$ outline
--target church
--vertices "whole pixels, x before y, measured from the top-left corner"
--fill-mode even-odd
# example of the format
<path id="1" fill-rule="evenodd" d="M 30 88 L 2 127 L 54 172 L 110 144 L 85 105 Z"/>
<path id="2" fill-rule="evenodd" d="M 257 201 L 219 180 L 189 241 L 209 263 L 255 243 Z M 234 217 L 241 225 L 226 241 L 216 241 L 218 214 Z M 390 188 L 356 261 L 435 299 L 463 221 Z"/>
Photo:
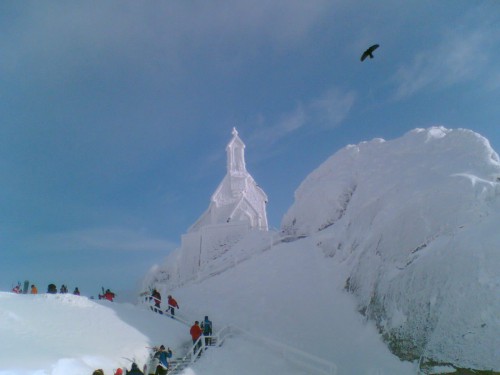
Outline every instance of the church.
<path id="1" fill-rule="evenodd" d="M 245 158 L 244 153 L 245 145 L 239 136 L 237 131 L 234 127 L 232 133 L 233 137 L 226 147 L 227 157 L 227 172 L 224 178 L 215 191 L 211 198 L 210 205 L 203 215 L 192 225 L 188 232 L 193 232 L 198 231 L 204 227 L 214 225 L 224 225 L 228 223 L 233 223 L 247 226 L 253 229 L 268 230 L 266 210 L 267 197 L 263 190 L 258 186 L 253 178 L 246 169 Z"/>
<path id="2" fill-rule="evenodd" d="M 245 145 L 239 136 L 237 130 L 233 127 L 232 138 L 226 147 L 227 159 L 227 170 L 225 176 L 211 197 L 209 207 L 182 237 L 182 252 L 198 258 L 198 267 L 218 257 L 226 251 L 244 235 L 253 230 L 268 231 L 268 226 L 266 210 L 266 206 L 268 199 L 266 194 L 257 184 L 246 168 L 245 157 Z"/>

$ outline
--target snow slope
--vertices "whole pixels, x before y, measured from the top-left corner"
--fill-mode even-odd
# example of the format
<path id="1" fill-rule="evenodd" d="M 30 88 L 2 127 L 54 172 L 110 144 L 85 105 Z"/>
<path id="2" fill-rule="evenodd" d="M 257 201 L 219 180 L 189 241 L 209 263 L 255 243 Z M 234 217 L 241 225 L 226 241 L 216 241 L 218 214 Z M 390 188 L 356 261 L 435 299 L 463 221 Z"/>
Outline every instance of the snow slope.
<path id="1" fill-rule="evenodd" d="M 227 271 L 177 290 L 175 295 L 181 307 L 177 314 L 191 321 L 210 315 L 216 331 L 227 325 L 233 325 L 246 331 L 227 340 L 221 348 L 210 349 L 198 362 L 184 371 L 184 375 L 259 374 L 267 375 L 284 373 L 292 375 L 303 375 L 312 373 L 283 357 L 285 345 L 313 354 L 334 363 L 339 374 L 415 374 L 415 366 L 402 362 L 389 352 L 373 326 L 356 314 L 354 299 L 338 287 L 341 274 L 330 272 L 334 261 L 325 259 L 321 251 L 308 239 L 291 243 L 278 245 L 243 262 Z M 147 355 L 146 347 L 162 343 L 174 349 L 174 353 L 181 353 L 184 345 L 190 341 L 189 328 L 165 316 L 161 316 L 139 306 L 90 300 L 85 297 L 66 295 L 18 295 L 0 292 L 0 375 L 90 375 L 95 368 L 103 368 L 108 375 L 117 367 L 130 366 L 129 358 L 133 358 L 142 366 Z"/>
<path id="2" fill-rule="evenodd" d="M 415 366 L 402 362 L 390 352 L 382 341 L 374 326 L 356 313 L 354 299 L 342 290 L 342 269 L 337 267 L 333 259 L 327 259 L 311 238 L 290 243 L 280 244 L 239 264 L 235 267 L 217 275 L 175 290 L 177 300 L 184 301 L 182 309 L 190 315 L 199 316 L 209 315 L 216 328 L 232 324 L 261 339 L 261 346 L 265 347 L 266 339 L 312 354 L 335 364 L 339 374 L 415 374 Z M 263 369 L 261 374 L 291 373 L 283 369 L 280 373 Z M 254 374 L 253 370 L 246 372 L 241 365 L 238 374 Z M 252 351 L 251 359 L 257 361 Z"/>
<path id="3" fill-rule="evenodd" d="M 147 346 L 164 343 L 175 349 L 182 346 L 189 338 L 184 326 L 146 310 L 140 309 L 132 305 L 90 300 L 85 297 L 63 294 L 18 295 L 11 293 L 0 292 L 0 375 L 88 375 L 98 368 L 104 369 L 106 374 L 112 374 L 112 370 L 124 366 L 130 367 L 130 361 L 124 357 L 136 359 L 142 364 L 147 357 L 148 351 Z"/>

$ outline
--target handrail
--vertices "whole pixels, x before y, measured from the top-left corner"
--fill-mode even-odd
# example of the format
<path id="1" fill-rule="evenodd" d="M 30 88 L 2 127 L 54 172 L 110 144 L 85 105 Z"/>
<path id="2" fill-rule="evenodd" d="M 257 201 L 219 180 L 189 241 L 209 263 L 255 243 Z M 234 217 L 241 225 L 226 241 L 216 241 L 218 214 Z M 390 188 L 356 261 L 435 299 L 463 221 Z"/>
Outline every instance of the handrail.
<path id="1" fill-rule="evenodd" d="M 253 334 L 247 331 L 233 325 L 229 325 L 222 328 L 213 335 L 209 336 L 202 335 L 190 348 L 187 353 L 180 361 L 185 363 L 189 360 L 190 364 L 194 363 L 200 354 L 206 349 L 205 338 L 216 338 L 216 346 L 221 346 L 225 339 L 234 333 L 239 333 L 256 341 L 263 343 L 272 348 L 279 353 L 286 359 L 314 371 L 320 373 L 327 375 L 337 375 L 338 369 L 336 364 L 301 350 L 273 340 Z M 167 309 L 163 314 L 174 319 L 187 326 L 190 326 L 190 323 L 176 315 L 171 315 Z M 180 363 L 171 369 L 172 372 L 179 367 Z"/>
<path id="2" fill-rule="evenodd" d="M 187 326 L 190 326 L 190 322 L 185 319 L 184 319 L 178 315 L 172 315 L 169 311 L 170 307 L 164 310 L 155 306 L 154 302 L 149 301 L 149 295 L 144 301 L 142 304 L 149 307 L 153 312 L 158 313 L 159 310 L 163 316 L 169 317 L 178 321 L 182 323 Z"/>
<path id="3" fill-rule="evenodd" d="M 205 339 L 211 338 L 215 340 L 217 346 L 220 347 L 228 337 L 235 333 L 241 334 L 253 340 L 264 344 L 272 348 L 286 359 L 312 371 L 316 374 L 333 375 L 337 375 L 338 371 L 338 367 L 335 363 L 325 360 L 314 355 L 301 350 L 273 340 L 253 334 L 247 331 L 232 325 L 224 327 L 212 335 L 201 335 L 189 349 L 185 356 L 178 360 L 179 362 L 169 370 L 173 373 L 183 364 L 186 363 L 193 364 L 206 348 Z"/>
<path id="4" fill-rule="evenodd" d="M 252 339 L 263 343 L 273 348 L 281 354 L 285 358 L 311 370 L 315 370 L 315 373 L 320 373 L 328 375 L 336 375 L 338 372 L 338 368 L 336 364 L 332 362 L 323 359 L 301 350 L 276 341 L 253 334 L 238 327 L 231 326 L 231 329 L 240 333 Z"/>
<path id="5" fill-rule="evenodd" d="M 181 364 L 188 362 L 191 364 L 195 362 L 199 356 L 206 348 L 205 339 L 209 338 L 216 339 L 216 345 L 220 347 L 225 340 L 231 333 L 231 326 L 226 326 L 221 329 L 213 335 L 201 335 L 196 341 L 189 349 L 187 353 L 170 371 L 173 372 L 178 369 Z"/>

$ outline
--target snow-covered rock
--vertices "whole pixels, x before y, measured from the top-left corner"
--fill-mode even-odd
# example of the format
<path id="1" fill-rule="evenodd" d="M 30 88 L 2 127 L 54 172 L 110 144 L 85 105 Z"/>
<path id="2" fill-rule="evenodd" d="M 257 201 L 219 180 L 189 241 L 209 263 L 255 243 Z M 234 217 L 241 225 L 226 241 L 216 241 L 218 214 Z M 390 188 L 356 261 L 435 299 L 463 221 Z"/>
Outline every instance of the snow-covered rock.
<path id="1" fill-rule="evenodd" d="M 422 357 L 469 368 L 483 369 L 500 368 L 500 355 L 498 341 L 500 334 L 500 278 L 498 272 L 500 268 L 500 163 L 498 155 L 483 137 L 469 130 L 434 127 L 426 130 L 417 129 L 396 140 L 386 141 L 380 139 L 349 146 L 336 153 L 308 176 L 296 191 L 295 202 L 282 220 L 282 232 L 288 236 L 314 236 L 326 255 L 344 264 L 347 271 L 346 288 L 357 297 L 359 310 L 375 321 L 396 352 L 409 359 Z"/>

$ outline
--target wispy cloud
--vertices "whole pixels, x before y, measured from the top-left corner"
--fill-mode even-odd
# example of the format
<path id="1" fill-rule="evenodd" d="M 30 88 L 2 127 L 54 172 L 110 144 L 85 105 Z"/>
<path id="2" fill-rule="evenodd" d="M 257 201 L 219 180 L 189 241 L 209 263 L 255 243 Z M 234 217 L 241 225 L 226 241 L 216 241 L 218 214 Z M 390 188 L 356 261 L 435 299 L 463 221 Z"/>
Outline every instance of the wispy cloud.
<path id="1" fill-rule="evenodd" d="M 161 2 L 146 4 L 131 0 L 101 2 L 98 7 L 90 3 L 67 3 L 58 5 L 30 1 L 25 5 L 15 6 L 18 16 L 9 20 L 9 32 L 0 36 L 3 57 L 0 66 L 9 70 L 32 70 L 38 67 L 40 76 L 49 73 L 51 79 L 63 80 L 78 73 L 83 67 L 116 64 L 115 56 L 123 58 L 129 56 L 129 51 L 134 51 L 134 58 L 129 64 L 148 64 L 150 71 L 159 72 L 168 64 L 168 69 L 182 69 L 183 61 L 199 55 L 201 51 L 218 55 L 223 51 L 234 55 L 236 49 L 243 54 L 259 48 L 264 44 L 276 49 L 284 49 L 304 42 L 318 23 L 326 17 L 327 10 L 332 8 L 331 0 L 279 0 L 273 1 L 261 0 L 238 2 L 224 0 L 184 2 Z"/>
<path id="2" fill-rule="evenodd" d="M 484 30 L 465 30 L 461 32 L 447 34 L 439 44 L 432 48 L 417 53 L 410 64 L 400 68 L 393 77 L 393 81 L 396 85 L 396 99 L 401 99 L 412 95 L 426 88 L 439 88 L 451 86 L 455 84 L 482 78 L 482 75 L 491 62 L 492 45 L 494 41 L 491 34 Z"/>
<path id="3" fill-rule="evenodd" d="M 66 251 L 71 252 L 91 250 L 104 251 L 142 251 L 146 252 L 167 251 L 171 250 L 176 247 L 176 244 L 164 239 L 151 236 L 144 232 L 129 230 L 124 228 L 112 227 L 107 228 L 92 228 L 40 235 L 35 238 L 27 239 L 25 245 L 33 249 L 43 251 Z"/>
<path id="4" fill-rule="evenodd" d="M 260 115 L 259 126 L 250 140 L 272 144 L 306 126 L 310 127 L 314 127 L 319 130 L 331 129 L 339 126 L 348 115 L 354 104 L 356 96 L 353 91 L 343 91 L 337 88 L 331 88 L 320 96 L 312 99 L 305 104 L 301 102 L 297 103 L 294 109 L 289 112 L 279 115 L 275 121 L 268 121 Z"/>
<path id="5" fill-rule="evenodd" d="M 343 92 L 339 89 L 330 89 L 320 97 L 311 101 L 308 106 L 311 117 L 314 123 L 323 128 L 334 128 L 339 126 L 348 115 L 355 101 L 356 94 L 352 91 Z"/>

